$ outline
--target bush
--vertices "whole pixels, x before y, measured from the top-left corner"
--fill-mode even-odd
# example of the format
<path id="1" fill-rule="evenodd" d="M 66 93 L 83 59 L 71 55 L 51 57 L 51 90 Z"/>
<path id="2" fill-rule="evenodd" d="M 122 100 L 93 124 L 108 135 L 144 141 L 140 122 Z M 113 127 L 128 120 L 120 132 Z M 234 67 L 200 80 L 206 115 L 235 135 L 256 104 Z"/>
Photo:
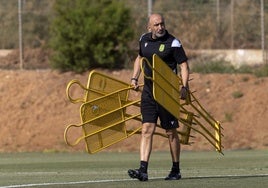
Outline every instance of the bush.
<path id="1" fill-rule="evenodd" d="M 254 76 L 255 75 L 258 77 L 268 77 L 268 64 L 266 64 L 257 68 L 256 69 L 254 72 Z"/>
<path id="2" fill-rule="evenodd" d="M 232 73 L 239 74 L 252 74 L 258 77 L 267 77 L 268 75 L 268 64 L 258 65 L 259 66 L 243 65 L 239 68 L 235 68 L 231 63 L 221 60 L 215 61 L 210 61 L 207 59 L 204 60 L 206 61 L 196 61 L 192 63 L 191 64 L 191 71 L 194 72 L 203 74 L 214 73 L 225 73 L 234 74 Z"/>
<path id="3" fill-rule="evenodd" d="M 236 98 L 234 99 L 239 98 L 243 97 L 244 94 L 240 91 L 236 91 L 232 93 L 233 98 Z"/>
<path id="4" fill-rule="evenodd" d="M 122 1 L 102 0 L 57 0 L 55 3 L 55 12 L 56 14 L 51 27 L 51 36 L 50 45 L 53 50 L 51 62 L 52 67 L 65 71 L 71 70 L 77 72 L 83 72 L 90 68 L 100 67 L 105 68 L 122 68 L 124 65 L 124 61 L 125 55 L 128 49 L 128 41 L 132 39 L 134 33 L 131 27 L 130 23 L 132 23 L 129 9 L 125 7 Z"/>
<path id="5" fill-rule="evenodd" d="M 224 61 L 209 61 L 207 62 L 202 62 L 194 63 L 191 68 L 192 71 L 194 72 L 206 74 L 209 73 L 233 73 L 235 72 L 235 68 L 229 63 Z"/>

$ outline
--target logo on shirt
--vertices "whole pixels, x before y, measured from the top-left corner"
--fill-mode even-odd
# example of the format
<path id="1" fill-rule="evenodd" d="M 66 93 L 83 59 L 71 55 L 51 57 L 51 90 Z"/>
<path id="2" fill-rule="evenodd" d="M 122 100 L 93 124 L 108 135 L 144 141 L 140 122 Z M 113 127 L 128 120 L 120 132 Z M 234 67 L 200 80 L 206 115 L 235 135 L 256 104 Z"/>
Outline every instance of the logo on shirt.
<path id="1" fill-rule="evenodd" d="M 163 45 L 162 43 L 159 47 L 159 51 L 162 52 L 164 51 L 165 47 L 164 43 Z"/>
<path id="2" fill-rule="evenodd" d="M 148 43 L 146 41 L 145 46 L 146 48 L 148 44 Z"/>

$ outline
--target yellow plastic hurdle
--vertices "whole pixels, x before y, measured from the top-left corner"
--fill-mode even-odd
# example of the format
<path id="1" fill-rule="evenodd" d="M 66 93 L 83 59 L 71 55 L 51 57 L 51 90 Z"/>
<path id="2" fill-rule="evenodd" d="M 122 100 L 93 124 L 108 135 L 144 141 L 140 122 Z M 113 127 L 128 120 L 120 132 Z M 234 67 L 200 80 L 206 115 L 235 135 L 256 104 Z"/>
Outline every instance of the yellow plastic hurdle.
<path id="1" fill-rule="evenodd" d="M 129 93 L 133 88 L 129 84 L 95 71 L 91 71 L 89 74 L 87 86 L 82 85 L 79 80 L 71 80 L 68 84 L 66 90 L 67 98 L 73 103 L 82 103 L 80 107 L 80 113 L 81 123 L 77 125 L 73 124 L 67 126 L 64 133 L 64 139 L 67 145 L 72 146 L 77 145 L 80 141 L 84 140 L 86 144 L 86 149 L 88 153 L 92 154 L 110 146 L 135 134 L 141 134 L 141 128 L 140 99 L 129 100 Z M 71 95 L 70 89 L 75 85 L 78 85 L 81 89 L 85 91 L 84 97 L 75 99 Z M 69 134 L 72 128 L 82 128 L 83 135 L 70 142 Z M 181 135 L 181 144 L 189 144 L 190 132 L 186 129 L 177 133 Z M 184 120 L 186 123 L 191 124 L 192 119 L 187 116 Z M 154 134 L 166 137 L 166 135 L 158 131 Z M 133 127 L 134 121 L 138 121 L 139 126 Z M 134 91 L 139 93 L 140 91 Z"/>
<path id="2" fill-rule="evenodd" d="M 91 154 L 97 152 L 114 144 L 140 131 L 141 126 L 134 128 L 130 126 L 127 126 L 127 121 L 133 120 L 136 121 L 141 121 L 139 107 L 140 100 L 129 100 L 129 91 L 134 88 L 131 87 L 126 83 L 103 74 L 92 70 L 89 75 L 87 87 L 85 87 L 77 80 L 70 81 L 66 89 L 66 93 L 69 100 L 73 103 L 77 103 L 81 102 L 80 110 L 81 124 L 77 125 L 73 124 L 67 126 L 64 133 L 65 142 L 70 146 L 76 146 L 81 140 L 85 140 L 87 152 Z M 73 99 L 70 93 L 70 88 L 75 84 L 79 85 L 85 92 L 84 98 Z M 70 141 L 68 136 L 70 129 L 76 127 L 82 127 L 83 131 L 83 135 L 72 142 Z"/>
<path id="3" fill-rule="evenodd" d="M 180 89 L 182 85 L 182 81 L 180 77 L 173 73 L 171 69 L 155 54 L 153 57 L 153 64 L 151 65 L 146 58 L 142 58 L 141 65 L 143 71 L 145 62 L 152 70 L 152 77 L 146 75 L 144 76 L 153 81 L 153 93 L 155 100 L 165 108 L 179 120 L 184 126 L 182 131 L 186 137 L 183 137 L 183 143 L 188 145 L 189 137 L 186 135 L 190 135 L 191 130 L 195 131 L 202 135 L 218 152 L 222 153 L 222 147 L 221 137 L 224 135 L 221 133 L 222 129 L 221 124 L 217 121 L 206 111 L 193 94 L 190 90 L 186 100 L 183 104 L 180 99 Z"/>
<path id="4" fill-rule="evenodd" d="M 86 149 L 88 153 L 93 154 L 133 135 L 141 133 L 141 128 L 140 99 L 129 99 L 129 92 L 134 89 L 129 84 L 95 71 L 91 71 L 88 78 L 88 82 L 86 87 L 81 84 L 79 80 L 73 80 L 68 83 L 66 90 L 67 98 L 73 103 L 82 103 L 80 107 L 80 113 L 81 123 L 77 125 L 73 124 L 67 126 L 64 133 L 64 141 L 70 146 L 76 146 L 80 141 L 84 140 L 86 144 Z M 155 100 L 167 109 L 182 123 L 179 133 L 182 144 L 191 144 L 190 139 L 194 136 L 190 136 L 191 130 L 196 131 L 208 140 L 210 144 L 214 146 L 218 152 L 222 153 L 222 149 L 221 138 L 222 136 L 220 123 L 213 118 L 200 104 L 191 91 L 189 91 L 189 95 L 184 103 L 181 102 L 179 92 L 181 85 L 181 79 L 175 74 L 169 68 L 158 56 L 154 55 L 152 67 L 145 57 L 140 65 L 143 71 L 143 63 L 147 63 L 151 68 L 153 73 L 152 77 L 145 76 L 153 81 L 153 92 Z M 75 99 L 70 95 L 70 90 L 74 85 L 78 85 L 85 93 L 83 97 Z M 71 128 L 82 128 L 83 135 L 72 141 L 69 140 L 69 135 Z M 155 134 L 166 137 L 165 134 L 156 131 Z M 134 121 L 138 121 L 139 126 L 133 127 Z M 214 129 L 214 134 L 210 131 Z"/>

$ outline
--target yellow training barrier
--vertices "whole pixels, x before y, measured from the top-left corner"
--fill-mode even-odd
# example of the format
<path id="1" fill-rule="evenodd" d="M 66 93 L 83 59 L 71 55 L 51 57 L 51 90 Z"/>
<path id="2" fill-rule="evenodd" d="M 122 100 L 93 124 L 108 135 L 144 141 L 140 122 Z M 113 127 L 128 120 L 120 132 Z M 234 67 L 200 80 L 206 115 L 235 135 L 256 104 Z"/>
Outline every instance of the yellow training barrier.
<path id="1" fill-rule="evenodd" d="M 91 71 L 89 74 L 87 86 L 83 86 L 78 80 L 71 80 L 68 84 L 66 90 L 67 98 L 73 103 L 81 103 L 80 110 L 81 124 L 72 124 L 67 126 L 64 133 L 64 141 L 70 146 L 76 146 L 80 141 L 84 140 L 86 144 L 86 149 L 89 154 L 95 153 L 116 143 L 133 135 L 141 133 L 140 97 L 134 100 L 129 100 L 129 91 L 137 92 L 141 91 L 134 91 L 133 88 L 126 83 L 116 79 L 95 71 Z M 77 85 L 85 92 L 83 97 L 79 98 L 72 98 L 70 90 L 75 85 Z M 177 131 L 181 136 L 181 144 L 189 144 L 190 131 L 188 130 Z M 74 140 L 71 141 L 69 135 L 72 129 L 73 128 L 81 128 L 83 134 Z M 185 117 L 185 123 L 191 124 L 192 118 Z M 164 134 L 156 131 L 155 134 L 161 136 L 168 137 Z M 139 124 L 136 127 L 132 124 Z"/>
<path id="2" fill-rule="evenodd" d="M 73 103 L 81 103 L 80 112 L 81 123 L 77 125 L 73 124 L 67 126 L 64 133 L 65 142 L 70 146 L 76 146 L 80 141 L 85 140 L 87 152 L 91 154 L 99 151 L 112 145 L 133 135 L 141 132 L 140 95 L 138 99 L 130 99 L 130 91 L 137 92 L 141 91 L 133 91 L 133 88 L 129 84 L 95 71 L 90 71 L 87 86 L 82 85 L 79 80 L 71 80 L 67 86 L 66 91 L 67 98 Z M 180 101 L 180 96 L 181 78 L 174 74 L 171 70 L 158 56 L 153 55 L 153 66 L 143 57 L 143 63 L 147 63 L 152 68 L 152 77 L 144 76 L 153 81 L 153 94 L 156 101 L 172 113 L 181 123 L 179 134 L 182 144 L 191 144 L 190 139 L 194 137 L 190 135 L 192 129 L 202 135 L 218 152 L 222 153 L 221 137 L 223 136 L 221 132 L 221 126 L 219 122 L 213 119 L 213 117 L 203 108 L 190 90 L 186 101 Z M 75 85 L 79 86 L 84 92 L 83 98 L 72 98 L 70 90 Z M 81 128 L 83 134 L 74 140 L 70 141 L 69 135 L 72 128 Z M 155 134 L 166 137 L 166 135 L 156 131 Z M 138 126 L 133 126 L 133 124 L 138 124 Z"/>
<path id="3" fill-rule="evenodd" d="M 141 126 L 134 128 L 129 128 L 128 121 L 141 121 L 139 108 L 140 104 L 140 100 L 129 100 L 129 91 L 133 89 L 130 85 L 95 71 L 91 71 L 89 75 L 87 87 L 85 87 L 77 80 L 71 80 L 67 86 L 66 93 L 69 100 L 74 103 L 81 102 L 80 110 L 81 124 L 77 125 L 70 125 L 65 129 L 64 136 L 65 141 L 68 145 L 73 146 L 77 145 L 81 140 L 85 140 L 88 153 L 95 153 L 132 135 L 141 130 Z M 73 99 L 70 94 L 70 88 L 75 84 L 79 85 L 85 92 L 84 98 Z M 77 127 L 82 127 L 83 132 L 83 136 L 81 136 L 72 142 L 69 139 L 68 135 L 71 128 L 75 128 Z"/>
<path id="4" fill-rule="evenodd" d="M 157 55 L 153 55 L 153 65 L 150 64 L 147 59 L 143 58 L 141 64 L 142 71 L 144 68 L 144 62 L 151 68 L 152 72 L 152 77 L 145 75 L 146 79 L 151 79 L 153 82 L 153 92 L 155 100 L 165 108 L 178 119 L 182 124 L 189 128 L 185 128 L 187 133 L 193 130 L 205 137 L 208 141 L 218 152 L 222 153 L 222 149 L 221 138 L 223 136 L 221 132 L 222 127 L 219 122 L 214 119 L 202 106 L 190 90 L 189 91 L 186 101 L 180 101 L 180 89 L 182 85 L 182 79 L 176 75 Z M 182 114 L 188 116 L 188 121 L 185 121 L 185 118 L 182 118 Z M 196 124 L 198 126 L 192 126 Z M 187 139 L 183 141 L 187 142 Z"/>

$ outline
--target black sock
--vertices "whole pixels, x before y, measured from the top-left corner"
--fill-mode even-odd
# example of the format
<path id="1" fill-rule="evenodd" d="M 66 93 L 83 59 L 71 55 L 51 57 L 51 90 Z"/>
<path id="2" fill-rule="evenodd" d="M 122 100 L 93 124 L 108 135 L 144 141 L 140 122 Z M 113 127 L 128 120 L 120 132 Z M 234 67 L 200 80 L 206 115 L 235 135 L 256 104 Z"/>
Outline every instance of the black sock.
<path id="1" fill-rule="evenodd" d="M 180 172 L 180 166 L 179 162 L 173 162 L 172 169 L 173 172 Z"/>
<path id="2" fill-rule="evenodd" d="M 144 161 L 140 161 L 140 171 L 144 173 L 147 173 L 148 166 L 148 162 Z"/>

